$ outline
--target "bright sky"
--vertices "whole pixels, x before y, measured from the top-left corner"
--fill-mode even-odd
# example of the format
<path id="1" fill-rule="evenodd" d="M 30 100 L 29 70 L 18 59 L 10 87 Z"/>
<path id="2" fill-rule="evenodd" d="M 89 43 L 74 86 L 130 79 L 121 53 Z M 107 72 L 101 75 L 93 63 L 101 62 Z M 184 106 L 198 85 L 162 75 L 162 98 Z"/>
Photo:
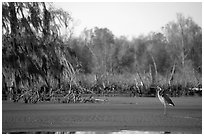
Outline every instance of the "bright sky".
<path id="1" fill-rule="evenodd" d="M 176 20 L 176 13 L 182 13 L 186 17 L 190 16 L 200 26 L 202 26 L 202 2 L 189 3 L 191 2 L 185 2 L 181 3 L 175 2 L 169 3 L 171 2 L 144 2 L 146 3 L 138 2 L 95 2 L 97 3 L 91 2 L 78 2 L 74 3 L 74 2 L 63 3 L 59 2 L 54 4 L 57 8 L 61 8 L 69 12 L 74 19 L 77 23 L 77 25 L 74 32 L 77 37 L 82 31 L 85 27 L 92 28 L 96 26 L 101 28 L 105 27 L 112 31 L 115 36 L 119 36 L 123 35 L 129 37 L 127 38 L 136 37 L 142 34 L 147 34 L 152 31 L 156 32 L 161 31 L 161 27 L 171 21 Z"/>

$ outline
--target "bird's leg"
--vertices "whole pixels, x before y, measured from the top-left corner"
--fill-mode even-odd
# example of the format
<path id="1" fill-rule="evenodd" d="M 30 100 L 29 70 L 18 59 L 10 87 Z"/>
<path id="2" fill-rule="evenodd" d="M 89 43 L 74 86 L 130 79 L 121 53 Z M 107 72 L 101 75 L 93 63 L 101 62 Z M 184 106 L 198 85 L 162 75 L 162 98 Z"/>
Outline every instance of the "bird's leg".
<path id="1" fill-rule="evenodd" d="M 166 104 L 164 104 L 164 115 L 166 115 Z"/>

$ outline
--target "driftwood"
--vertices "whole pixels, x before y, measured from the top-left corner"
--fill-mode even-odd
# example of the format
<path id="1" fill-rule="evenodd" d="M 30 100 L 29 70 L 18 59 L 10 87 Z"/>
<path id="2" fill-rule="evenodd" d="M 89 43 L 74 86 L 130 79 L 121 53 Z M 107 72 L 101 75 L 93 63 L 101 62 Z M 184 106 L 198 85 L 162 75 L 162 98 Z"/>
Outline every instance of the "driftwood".
<path id="1" fill-rule="evenodd" d="M 92 94 L 90 97 L 84 99 L 83 102 L 85 103 L 90 102 L 92 103 L 105 102 L 109 100 L 107 98 L 105 99 L 94 98 Z"/>

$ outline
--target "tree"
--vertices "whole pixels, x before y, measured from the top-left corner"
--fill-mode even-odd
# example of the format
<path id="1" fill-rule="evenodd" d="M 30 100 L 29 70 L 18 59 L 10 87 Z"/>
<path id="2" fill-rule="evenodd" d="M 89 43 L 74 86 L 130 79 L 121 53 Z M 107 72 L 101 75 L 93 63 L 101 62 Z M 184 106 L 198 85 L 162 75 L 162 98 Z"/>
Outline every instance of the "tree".
<path id="1" fill-rule="evenodd" d="M 126 50 L 124 55 L 122 56 L 120 65 L 123 69 L 123 72 L 134 73 L 135 72 L 134 68 L 135 60 L 135 49 L 132 47 L 131 47 Z"/>
<path id="2" fill-rule="evenodd" d="M 85 42 L 86 44 L 93 56 L 93 60 L 95 64 L 95 68 L 92 70 L 96 73 L 100 75 L 102 75 L 109 71 L 108 66 L 110 62 L 111 47 L 114 42 L 114 36 L 111 31 L 106 28 L 99 28 L 95 27 L 94 29 L 86 30 L 84 32 Z"/>
<path id="3" fill-rule="evenodd" d="M 150 35 L 148 47 L 147 49 L 150 54 L 150 58 L 151 57 L 154 64 L 152 65 L 157 65 L 153 67 L 156 67 L 156 72 L 157 72 L 163 75 L 169 71 L 169 69 L 172 64 L 170 57 L 167 50 L 166 51 L 167 45 L 166 37 L 161 33 L 153 33 Z"/>
<path id="4" fill-rule="evenodd" d="M 29 88 L 36 87 L 39 81 L 42 85 L 44 81 L 48 87 L 52 87 L 50 83 L 53 78 L 61 79 L 61 75 L 67 75 L 68 79 L 72 76 L 73 70 L 72 64 L 68 62 L 72 59 L 71 58 L 68 52 L 64 52 L 68 49 L 63 42 L 60 33 L 60 28 L 62 27 L 69 28 L 69 22 L 71 19 L 70 15 L 60 9 L 54 9 L 50 3 L 26 2 L 4 2 L 2 5 L 2 41 L 3 69 L 7 72 L 3 73 L 9 78 L 9 75 L 14 75 L 13 82 L 14 80 L 14 87 L 18 89 L 23 83 L 25 88 L 27 81 L 29 84 Z M 68 74 L 61 74 L 65 72 Z M 43 78 L 43 82 L 41 81 Z"/>
<path id="5" fill-rule="evenodd" d="M 125 72 L 129 72 L 132 71 L 133 63 L 134 63 L 135 55 L 133 52 L 135 52 L 134 48 L 132 47 L 131 47 L 130 43 L 127 39 L 126 37 L 122 36 L 120 37 L 115 39 L 114 46 L 112 52 L 112 58 L 111 56 L 112 62 L 112 66 L 114 70 L 113 71 L 117 73 L 120 73 L 121 74 Z M 129 53 L 131 54 L 128 54 Z M 129 62 L 126 62 L 127 61 Z M 132 67 L 129 67 L 130 66 Z"/>
<path id="6" fill-rule="evenodd" d="M 186 86 L 189 81 L 193 82 L 193 79 L 197 79 L 196 74 L 192 74 L 192 71 L 196 71 L 201 72 L 200 68 L 202 67 L 201 63 L 202 59 L 201 57 L 202 51 L 201 52 L 202 44 L 202 39 L 201 41 L 202 32 L 201 28 L 193 21 L 191 17 L 186 18 L 181 14 L 177 14 L 177 21 L 175 22 L 169 22 L 164 28 L 164 34 L 167 40 L 167 44 L 166 49 L 170 56 L 171 60 L 173 63 L 171 65 L 176 72 L 175 74 L 184 80 L 180 81 L 185 84 L 183 85 Z"/>
<path id="7" fill-rule="evenodd" d="M 197 39 L 200 37 L 201 33 L 201 28 L 196 24 L 194 22 L 191 17 L 186 18 L 181 14 L 177 14 L 177 22 L 171 22 L 167 24 L 164 28 L 164 33 L 167 39 L 168 43 L 168 49 L 167 49 L 171 55 L 172 61 L 174 61 L 178 60 L 178 62 L 177 63 L 182 65 L 180 66 L 184 67 L 185 65 L 185 60 L 188 59 L 188 55 L 189 57 L 191 51 L 194 46 L 196 41 L 201 41 Z M 200 47 L 200 44 L 199 45 Z"/>

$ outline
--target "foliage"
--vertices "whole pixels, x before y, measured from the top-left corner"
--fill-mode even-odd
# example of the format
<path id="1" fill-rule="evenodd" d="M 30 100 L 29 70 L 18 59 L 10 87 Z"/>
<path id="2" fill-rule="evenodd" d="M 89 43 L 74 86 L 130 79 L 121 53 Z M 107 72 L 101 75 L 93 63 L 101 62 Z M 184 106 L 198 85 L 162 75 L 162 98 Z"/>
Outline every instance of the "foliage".
<path id="1" fill-rule="evenodd" d="M 60 27 L 65 26 L 66 29 L 71 18 L 68 13 L 61 10 L 52 8 L 48 9 L 50 3 L 24 2 L 26 3 L 16 2 L 9 2 L 7 3 L 3 3 L 2 7 L 3 17 L 2 24 L 3 32 L 2 39 L 3 47 L 2 45 L 3 65 L 3 73 L 2 73 L 11 84 L 11 85 L 7 87 L 15 87 L 14 92 L 19 89 L 26 86 L 30 86 L 31 89 L 33 86 L 37 86 L 37 82 L 40 82 L 42 86 L 44 84 L 51 89 L 52 85 L 52 82 L 57 80 L 60 87 L 61 80 L 68 82 L 74 81 L 74 70 L 71 62 L 75 63 L 70 54 L 69 49 L 63 42 L 60 33 L 59 35 Z"/>
<path id="2" fill-rule="evenodd" d="M 107 28 L 100 28 L 96 27 L 92 29 L 84 29 L 80 37 L 72 37 L 73 32 L 72 19 L 71 15 L 61 9 L 55 9 L 51 3 L 37 2 L 2 2 L 2 68 L 3 94 L 7 95 L 11 94 L 20 94 L 21 98 L 30 99 L 32 96 L 34 101 L 41 99 L 41 94 L 51 97 L 56 93 L 64 94 L 62 101 L 77 100 L 80 93 L 96 93 L 98 89 L 103 93 L 110 91 L 116 87 L 120 93 L 126 93 L 132 89 L 136 91 L 138 86 L 143 86 L 143 89 L 140 88 L 138 94 L 148 94 L 148 89 L 153 84 L 165 86 L 178 86 L 182 84 L 183 89 L 193 83 L 193 87 L 201 84 L 202 63 L 202 29 L 190 17 L 186 18 L 181 14 L 177 14 L 177 20 L 170 22 L 163 27 L 161 33 L 152 32 L 145 36 L 141 36 L 128 40 L 125 36 L 115 37 L 113 33 Z M 89 75 L 93 75 L 92 81 L 89 81 Z M 62 34 L 62 30 L 65 30 L 66 34 Z"/>

